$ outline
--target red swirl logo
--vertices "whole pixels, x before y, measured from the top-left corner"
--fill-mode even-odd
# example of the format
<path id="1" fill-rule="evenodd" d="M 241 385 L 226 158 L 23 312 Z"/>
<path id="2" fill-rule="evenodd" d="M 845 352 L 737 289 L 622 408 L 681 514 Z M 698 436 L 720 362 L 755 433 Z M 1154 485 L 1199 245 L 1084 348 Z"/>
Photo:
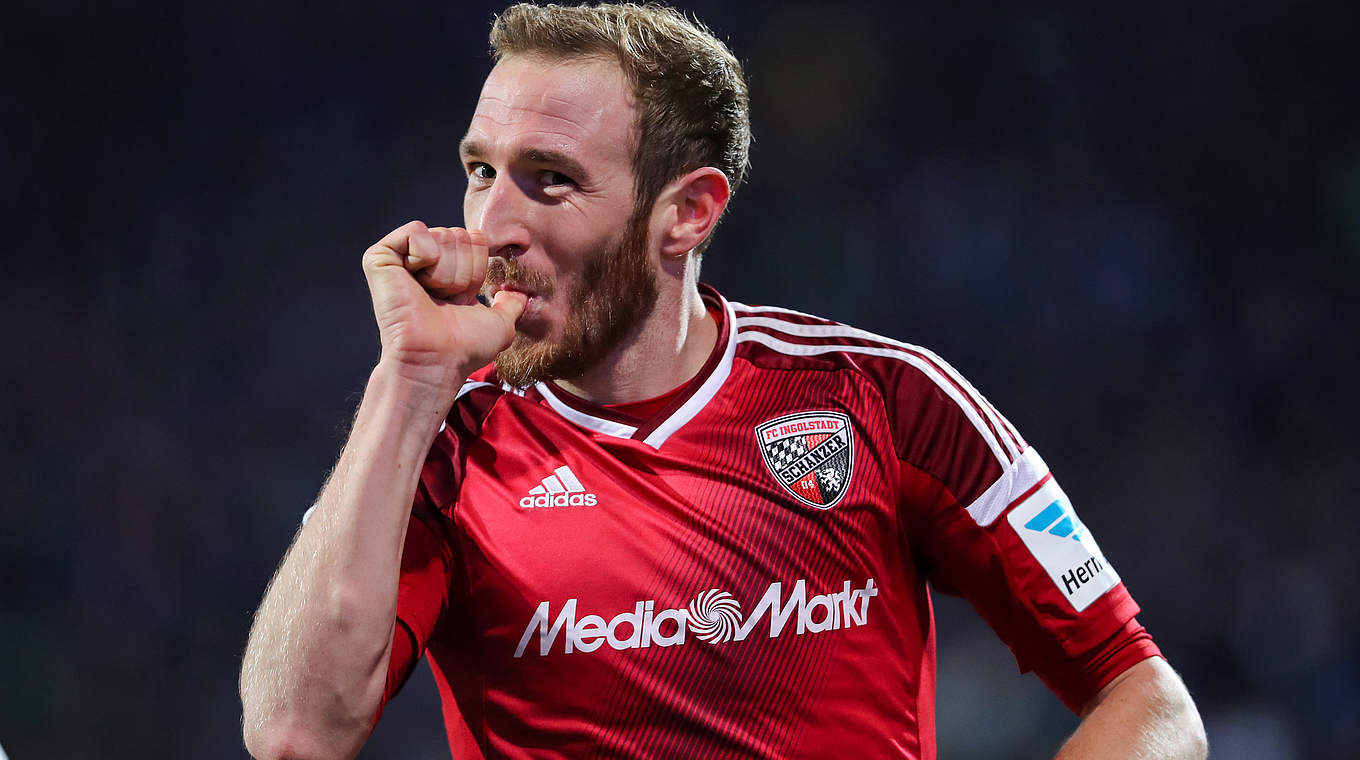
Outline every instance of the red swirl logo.
<path id="1" fill-rule="evenodd" d="M 742 617 L 740 605 L 731 594 L 715 588 L 701 593 L 687 606 L 688 630 L 700 639 L 710 643 L 727 642 L 733 640 L 742 625 Z"/>

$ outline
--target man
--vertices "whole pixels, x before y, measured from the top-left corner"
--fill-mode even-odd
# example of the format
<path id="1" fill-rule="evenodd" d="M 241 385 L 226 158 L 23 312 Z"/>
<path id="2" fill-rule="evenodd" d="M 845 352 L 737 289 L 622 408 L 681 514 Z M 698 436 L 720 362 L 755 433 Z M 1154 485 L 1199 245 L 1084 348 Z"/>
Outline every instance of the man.
<path id="1" fill-rule="evenodd" d="M 454 756 L 933 757 L 934 631 L 926 583 L 967 596 L 1017 655 L 1084 718 L 1061 757 L 1201 757 L 1203 732 L 1187 692 L 1134 618 L 1137 608 L 1035 451 L 970 385 L 930 352 L 794 311 L 732 303 L 697 281 L 700 257 L 744 172 L 749 138 L 746 91 L 739 65 L 721 43 L 674 11 L 650 7 L 539 8 L 520 5 L 496 19 L 491 37 L 496 60 L 460 148 L 468 175 L 464 230 L 406 223 L 368 250 L 363 259 L 383 348 L 337 467 L 266 594 L 248 644 L 241 680 L 246 744 L 257 757 L 350 757 L 423 654 L 433 664 Z"/>

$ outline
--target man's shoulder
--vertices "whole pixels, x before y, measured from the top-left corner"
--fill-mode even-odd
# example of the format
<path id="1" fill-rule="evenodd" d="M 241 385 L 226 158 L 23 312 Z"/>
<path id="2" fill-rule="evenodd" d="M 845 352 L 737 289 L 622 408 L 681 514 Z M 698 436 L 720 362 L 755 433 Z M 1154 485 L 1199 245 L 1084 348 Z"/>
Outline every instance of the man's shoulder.
<path id="1" fill-rule="evenodd" d="M 494 408 L 505 398 L 525 395 L 526 390 L 512 387 L 501 380 L 496 373 L 494 364 L 489 364 L 474 372 L 467 378 L 457 392 L 441 432 L 447 431 L 452 435 L 477 435 Z"/>
<path id="2" fill-rule="evenodd" d="M 936 373 L 949 366 L 930 349 L 824 317 L 788 308 L 731 302 L 734 319 L 734 334 L 738 355 L 755 363 L 776 367 L 800 368 L 804 367 L 845 368 L 878 379 L 905 371 Z"/>
<path id="3" fill-rule="evenodd" d="M 514 386 L 502 379 L 498 374 L 495 363 L 490 363 L 475 371 L 467 378 L 457 394 L 456 401 L 473 394 L 478 397 L 495 398 L 506 395 L 520 397 L 524 397 L 532 390 L 533 386 L 519 387 Z"/>
<path id="4" fill-rule="evenodd" d="M 928 430 L 976 429 L 979 439 L 1003 464 L 1012 461 L 1026 447 L 1014 428 L 960 372 L 928 348 L 799 311 L 777 307 L 731 303 L 738 356 L 763 369 L 790 370 L 821 369 L 853 373 L 863 387 L 872 387 L 883 399 L 891 417 L 911 421 L 897 432 L 916 435 L 924 449 L 911 455 L 923 459 L 934 444 Z"/>
<path id="5" fill-rule="evenodd" d="M 508 386 L 504 385 L 495 372 L 494 364 L 489 364 L 475 372 L 467 378 L 459 389 L 455 397 L 455 406 L 467 404 L 476 399 L 485 399 L 497 397 L 511 390 Z"/>

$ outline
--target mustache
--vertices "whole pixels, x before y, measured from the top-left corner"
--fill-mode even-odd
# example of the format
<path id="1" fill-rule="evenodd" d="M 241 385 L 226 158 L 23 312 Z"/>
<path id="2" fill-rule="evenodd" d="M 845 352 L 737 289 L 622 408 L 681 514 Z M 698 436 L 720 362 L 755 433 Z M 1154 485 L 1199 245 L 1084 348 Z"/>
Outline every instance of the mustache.
<path id="1" fill-rule="evenodd" d="M 484 294 L 489 294 L 495 286 L 504 284 L 516 289 L 528 291 L 541 296 L 551 296 L 554 287 L 553 280 L 545 274 L 531 270 L 512 259 L 494 257 L 489 260 L 488 267 L 482 290 Z"/>

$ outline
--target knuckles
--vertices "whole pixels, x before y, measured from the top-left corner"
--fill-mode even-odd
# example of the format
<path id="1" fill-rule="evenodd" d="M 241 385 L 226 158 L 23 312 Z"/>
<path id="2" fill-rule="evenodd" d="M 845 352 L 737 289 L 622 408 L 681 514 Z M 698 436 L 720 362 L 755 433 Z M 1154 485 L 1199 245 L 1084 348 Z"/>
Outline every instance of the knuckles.
<path id="1" fill-rule="evenodd" d="M 484 281 L 488 254 L 482 233 L 461 227 L 429 227 L 418 219 L 403 225 L 364 250 L 362 261 L 365 272 L 372 276 L 385 267 L 403 268 L 424 289 L 433 296 L 443 298 L 474 295 Z"/>

